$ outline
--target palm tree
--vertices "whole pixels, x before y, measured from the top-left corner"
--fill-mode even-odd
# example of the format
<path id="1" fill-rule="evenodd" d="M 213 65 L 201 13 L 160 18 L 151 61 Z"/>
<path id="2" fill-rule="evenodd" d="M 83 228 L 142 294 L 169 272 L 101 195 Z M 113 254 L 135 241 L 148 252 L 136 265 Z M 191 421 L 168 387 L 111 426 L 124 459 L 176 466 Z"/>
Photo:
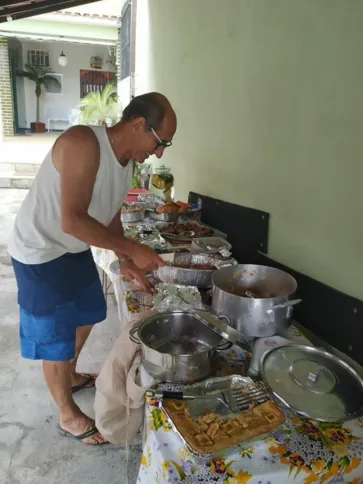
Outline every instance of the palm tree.
<path id="1" fill-rule="evenodd" d="M 33 66 L 29 64 L 25 64 L 25 70 L 21 70 L 17 71 L 17 76 L 28 79 L 34 82 L 36 86 L 35 88 L 35 92 L 37 100 L 36 105 L 36 124 L 40 123 L 40 96 L 42 92 L 42 87 L 48 88 L 51 85 L 55 85 L 60 86 L 59 80 L 51 74 L 54 72 L 50 68 L 39 66 Z"/>
<path id="2" fill-rule="evenodd" d="M 108 121 L 113 124 L 117 121 L 121 113 L 121 108 L 117 101 L 117 89 L 113 84 L 107 83 L 101 92 L 97 91 L 88 93 L 80 102 L 78 106 L 80 110 L 80 122 L 83 124 L 93 124 L 106 126 Z"/>

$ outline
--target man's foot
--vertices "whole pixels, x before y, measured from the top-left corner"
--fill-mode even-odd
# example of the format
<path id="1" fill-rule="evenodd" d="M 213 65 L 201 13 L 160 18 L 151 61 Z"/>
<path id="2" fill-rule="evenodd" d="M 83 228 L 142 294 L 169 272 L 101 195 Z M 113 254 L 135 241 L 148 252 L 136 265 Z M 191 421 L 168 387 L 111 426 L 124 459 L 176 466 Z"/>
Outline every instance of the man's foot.
<path id="1" fill-rule="evenodd" d="M 63 435 L 77 439 L 86 444 L 94 445 L 98 445 L 107 443 L 106 439 L 97 431 L 93 433 L 95 428 L 95 423 L 92 419 L 81 413 L 80 415 L 68 420 L 60 421 L 59 428 L 60 432 L 63 431 Z M 92 435 L 80 438 L 83 434 L 87 434 L 89 431 Z"/>
<path id="2" fill-rule="evenodd" d="M 74 393 L 84 388 L 89 388 L 95 386 L 95 381 L 98 375 L 94 374 L 82 373 L 72 373 L 72 393 Z"/>

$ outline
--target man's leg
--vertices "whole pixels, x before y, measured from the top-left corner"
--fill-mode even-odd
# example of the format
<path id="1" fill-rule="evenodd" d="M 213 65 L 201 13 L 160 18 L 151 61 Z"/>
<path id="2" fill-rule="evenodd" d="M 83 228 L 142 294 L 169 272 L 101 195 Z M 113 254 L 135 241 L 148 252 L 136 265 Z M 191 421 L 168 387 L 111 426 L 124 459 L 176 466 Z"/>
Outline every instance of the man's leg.
<path id="1" fill-rule="evenodd" d="M 81 351 L 93 328 L 94 325 L 86 325 L 77 327 L 76 332 L 75 354 L 71 361 L 70 360 L 71 366 L 71 386 L 73 387 L 78 385 L 82 385 L 87 379 L 88 377 L 84 375 L 77 373 L 76 370 L 77 361 Z M 93 382 L 89 385 L 93 387 Z"/>
<path id="2" fill-rule="evenodd" d="M 43 360 L 43 367 L 44 377 L 49 390 L 59 409 L 60 413 L 60 427 L 76 436 L 84 433 L 90 430 L 94 427 L 94 422 L 81 411 L 72 398 L 71 389 L 72 382 L 71 377 L 72 369 L 72 365 L 71 361 L 49 361 Z M 84 439 L 83 442 L 89 444 L 95 444 L 104 442 L 105 440 L 98 432 L 90 437 Z"/>

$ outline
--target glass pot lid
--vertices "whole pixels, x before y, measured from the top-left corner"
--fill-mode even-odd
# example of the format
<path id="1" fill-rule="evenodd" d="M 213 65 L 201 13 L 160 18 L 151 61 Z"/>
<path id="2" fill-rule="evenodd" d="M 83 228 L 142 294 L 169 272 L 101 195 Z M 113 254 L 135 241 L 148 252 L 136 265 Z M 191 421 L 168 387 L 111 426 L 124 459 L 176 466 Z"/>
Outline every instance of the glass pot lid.
<path id="1" fill-rule="evenodd" d="M 266 386 L 276 399 L 300 416 L 320 421 L 339 422 L 352 419 L 363 415 L 363 380 L 359 375 L 349 364 L 337 357 L 321 349 L 303 345 L 289 345 L 274 348 L 262 356 L 260 363 L 260 374 Z"/>

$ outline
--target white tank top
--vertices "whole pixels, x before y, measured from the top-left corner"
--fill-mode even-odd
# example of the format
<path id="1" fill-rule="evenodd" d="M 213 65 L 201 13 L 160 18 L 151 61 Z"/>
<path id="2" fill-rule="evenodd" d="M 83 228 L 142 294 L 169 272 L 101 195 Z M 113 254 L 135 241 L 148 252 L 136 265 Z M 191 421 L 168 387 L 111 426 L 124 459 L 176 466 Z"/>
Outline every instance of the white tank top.
<path id="1" fill-rule="evenodd" d="M 25 199 L 17 215 L 8 248 L 10 255 L 15 259 L 26 264 L 37 264 L 47 262 L 57 258 L 68 252 L 75 253 L 86 251 L 90 247 L 84 242 L 62 231 L 61 224 L 60 201 L 60 176 L 52 162 L 52 150 L 49 151 L 42 164 L 30 190 Z M 131 161 L 124 168 L 117 160 L 111 147 L 105 127 L 91 127 L 97 137 L 100 148 L 100 162 L 88 211 L 89 215 L 105 226 L 109 225 L 120 208 L 131 185 L 133 165 Z"/>

